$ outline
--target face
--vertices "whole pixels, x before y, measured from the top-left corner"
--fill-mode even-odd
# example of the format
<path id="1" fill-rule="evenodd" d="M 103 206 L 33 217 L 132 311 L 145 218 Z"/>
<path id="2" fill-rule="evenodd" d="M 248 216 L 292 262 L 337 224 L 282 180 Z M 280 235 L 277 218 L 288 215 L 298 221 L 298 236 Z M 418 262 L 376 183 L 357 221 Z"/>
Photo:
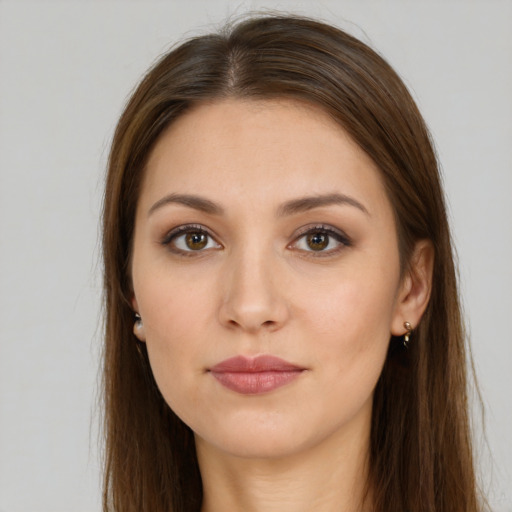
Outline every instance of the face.
<path id="1" fill-rule="evenodd" d="M 163 397 L 178 416 L 194 430 L 198 442 L 230 454 L 248 457 L 274 457 L 312 448 L 332 439 L 368 435 L 372 395 L 385 359 L 393 323 L 399 322 L 401 286 L 398 247 L 393 212 L 376 166 L 334 121 L 318 108 L 285 100 L 254 101 L 225 100 L 198 106 L 177 120 L 161 137 L 149 159 L 138 204 L 132 257 L 133 307 L 142 317 L 143 327 L 137 335 L 146 342 L 152 371 Z"/>

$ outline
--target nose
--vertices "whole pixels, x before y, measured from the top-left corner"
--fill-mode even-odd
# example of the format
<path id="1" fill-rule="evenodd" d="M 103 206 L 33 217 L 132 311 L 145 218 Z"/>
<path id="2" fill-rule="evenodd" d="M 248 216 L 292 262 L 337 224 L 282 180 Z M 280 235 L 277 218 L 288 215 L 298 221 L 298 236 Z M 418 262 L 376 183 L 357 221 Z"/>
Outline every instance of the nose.
<path id="1" fill-rule="evenodd" d="M 239 329 L 248 333 L 257 333 L 261 331 L 273 332 L 281 328 L 289 318 L 289 305 L 286 299 L 286 284 L 276 256 L 248 250 L 241 254 L 233 255 L 231 261 L 226 261 L 225 271 L 222 276 L 222 298 L 219 313 L 219 319 L 222 324 L 232 329 Z"/>

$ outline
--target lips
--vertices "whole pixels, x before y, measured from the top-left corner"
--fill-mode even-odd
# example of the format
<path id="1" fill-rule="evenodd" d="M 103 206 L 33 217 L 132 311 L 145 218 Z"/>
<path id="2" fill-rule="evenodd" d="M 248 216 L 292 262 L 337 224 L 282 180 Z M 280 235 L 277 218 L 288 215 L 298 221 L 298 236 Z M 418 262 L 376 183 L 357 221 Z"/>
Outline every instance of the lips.
<path id="1" fill-rule="evenodd" d="M 269 392 L 287 384 L 296 379 L 306 369 L 297 366 L 274 356 L 267 355 L 263 355 L 255 358 L 249 358 L 242 356 L 237 356 L 226 360 L 212 367 L 209 371 L 222 385 L 231 390 L 241 394 L 260 394 Z"/>

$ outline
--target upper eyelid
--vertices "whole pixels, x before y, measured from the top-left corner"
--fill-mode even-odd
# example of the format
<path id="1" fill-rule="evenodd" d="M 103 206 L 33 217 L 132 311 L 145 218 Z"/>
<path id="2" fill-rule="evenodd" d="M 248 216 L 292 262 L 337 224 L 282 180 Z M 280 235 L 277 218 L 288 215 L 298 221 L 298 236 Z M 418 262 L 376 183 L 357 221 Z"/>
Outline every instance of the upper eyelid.
<path id="1" fill-rule="evenodd" d="M 334 255 L 344 248 L 351 247 L 353 244 L 352 240 L 345 232 L 330 225 L 316 225 L 314 226 L 304 227 L 299 234 L 296 234 L 292 242 L 291 241 L 287 248 L 294 248 L 295 245 L 298 245 L 299 241 L 307 235 L 311 233 L 322 232 L 335 239 L 339 246 L 329 250 L 316 251 L 312 251 L 296 248 L 302 253 L 316 257 L 326 257 Z"/>
<path id="2" fill-rule="evenodd" d="M 209 228 L 203 225 L 199 224 L 185 224 L 174 227 L 166 232 L 163 237 L 162 242 L 164 244 L 170 243 L 174 237 L 191 232 L 195 231 L 202 232 L 206 234 L 216 241 L 216 243 L 219 243 L 216 236 L 212 232 Z"/>
<path id="3" fill-rule="evenodd" d="M 315 224 L 313 225 L 305 226 L 297 231 L 294 235 L 294 241 L 312 232 L 321 231 L 338 235 L 342 238 L 348 241 L 350 240 L 349 236 L 342 230 L 333 226 L 324 224 Z"/>
<path id="4" fill-rule="evenodd" d="M 212 250 L 217 250 L 223 248 L 223 246 L 211 232 L 211 230 L 200 224 L 183 224 L 175 227 L 169 230 L 160 241 L 160 244 L 167 250 L 177 255 L 184 257 L 195 257 L 197 258 L 203 256 Z M 183 249 L 177 246 L 177 240 L 183 236 L 191 232 L 200 232 L 206 234 L 217 247 L 212 247 L 195 250 L 191 250 Z"/>

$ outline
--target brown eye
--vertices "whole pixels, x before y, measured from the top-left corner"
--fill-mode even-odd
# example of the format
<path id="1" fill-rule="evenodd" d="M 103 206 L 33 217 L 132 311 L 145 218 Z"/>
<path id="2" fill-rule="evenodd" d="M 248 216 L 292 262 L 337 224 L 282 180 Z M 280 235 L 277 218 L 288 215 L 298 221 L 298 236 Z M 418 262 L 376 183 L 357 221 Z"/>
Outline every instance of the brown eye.
<path id="1" fill-rule="evenodd" d="M 208 235 L 204 233 L 200 232 L 190 232 L 185 235 L 185 242 L 188 249 L 193 250 L 200 250 L 206 247 L 208 240 Z"/>
<path id="2" fill-rule="evenodd" d="M 315 232 L 307 235 L 306 242 L 309 248 L 313 251 L 321 251 L 325 249 L 329 244 L 329 235 L 325 233 L 319 232 Z"/>
<path id="3" fill-rule="evenodd" d="M 209 233 L 200 226 L 185 225 L 178 227 L 169 233 L 162 241 L 162 245 L 166 246 L 172 252 L 179 254 L 186 254 L 191 255 L 194 253 L 201 253 L 215 249 L 221 249 L 222 247 Z"/>
<path id="4" fill-rule="evenodd" d="M 320 256 L 334 256 L 343 249 L 352 245 L 351 240 L 341 231 L 332 227 L 323 225 L 313 227 L 298 237 L 289 247 L 311 255 Z"/>

